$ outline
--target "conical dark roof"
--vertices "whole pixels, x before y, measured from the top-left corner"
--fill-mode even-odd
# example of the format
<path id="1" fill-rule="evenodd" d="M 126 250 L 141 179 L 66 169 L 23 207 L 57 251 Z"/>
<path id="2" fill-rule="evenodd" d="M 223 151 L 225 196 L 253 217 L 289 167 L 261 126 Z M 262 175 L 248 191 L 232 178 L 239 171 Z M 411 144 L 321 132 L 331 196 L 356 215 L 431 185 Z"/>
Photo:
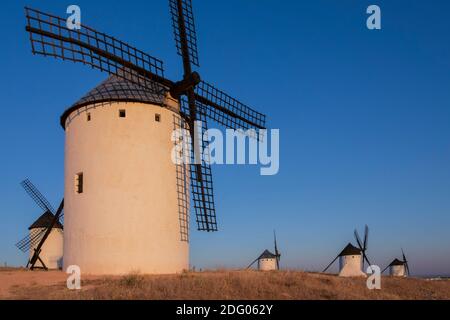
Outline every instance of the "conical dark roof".
<path id="1" fill-rule="evenodd" d="M 269 259 L 276 258 L 276 255 L 272 253 L 268 250 L 266 249 L 260 256 L 258 259 Z"/>
<path id="2" fill-rule="evenodd" d="M 54 216 L 51 212 L 47 211 L 36 220 L 29 228 L 29 230 L 37 228 L 46 228 L 50 227 L 53 220 Z M 63 229 L 63 225 L 58 221 L 57 221 L 54 227 L 55 228 L 59 229 Z"/>
<path id="3" fill-rule="evenodd" d="M 90 104 L 106 102 L 138 102 L 151 104 L 162 105 L 164 101 L 166 88 L 161 85 L 154 83 L 158 90 L 153 91 L 137 85 L 118 76 L 112 75 L 96 87 L 89 92 L 63 113 L 61 117 L 61 124 L 64 128 L 66 118 L 75 110 Z"/>
<path id="4" fill-rule="evenodd" d="M 390 266 L 403 266 L 404 264 L 404 262 L 396 258 L 397 259 L 395 259 L 391 262 Z"/>
<path id="5" fill-rule="evenodd" d="M 357 248 L 350 243 L 343 249 L 343 251 L 338 255 L 341 256 L 357 255 L 361 255 L 361 250 L 358 248 Z"/>

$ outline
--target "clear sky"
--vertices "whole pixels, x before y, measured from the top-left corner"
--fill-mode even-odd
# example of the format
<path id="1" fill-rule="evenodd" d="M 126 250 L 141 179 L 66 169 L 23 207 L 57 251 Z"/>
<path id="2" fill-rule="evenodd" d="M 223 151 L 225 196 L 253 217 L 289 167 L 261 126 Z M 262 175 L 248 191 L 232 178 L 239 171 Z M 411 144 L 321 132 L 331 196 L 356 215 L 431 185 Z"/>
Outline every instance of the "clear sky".
<path id="1" fill-rule="evenodd" d="M 261 177 L 256 166 L 213 166 L 217 210 L 220 232 L 209 234 L 193 231 L 191 239 L 191 263 L 198 267 L 243 267 L 266 248 L 273 249 L 272 229 L 277 229 L 282 267 L 321 270 L 353 237 L 353 229 L 367 224 L 371 227 L 369 257 L 382 267 L 399 255 L 401 246 L 407 252 L 413 274 L 450 274 L 450 25 L 448 21 L 450 2 L 422 0 L 333 0 L 238 0 L 216 1 L 193 0 L 197 26 L 202 77 L 267 115 L 269 128 L 279 128 L 281 138 L 280 173 L 274 177 Z M 139 1 L 10 1 L 3 2 L 0 17 L 2 46 L 0 52 L 1 123 L 0 132 L 1 167 L 0 200 L 0 261 L 18 265 L 26 263 L 26 256 L 14 248 L 14 243 L 26 234 L 28 225 L 42 213 L 18 184 L 28 176 L 56 206 L 63 193 L 63 151 L 64 133 L 59 124 L 60 113 L 107 76 L 81 65 L 32 56 L 25 27 L 23 7 L 27 5 L 64 17 L 67 5 L 77 3 L 82 9 L 82 22 L 132 44 L 165 61 L 166 75 L 173 79 L 180 79 L 181 63 L 174 47 L 167 0 Z M 377 3 L 382 9 L 382 31 L 369 31 L 366 27 L 366 7 Z"/>

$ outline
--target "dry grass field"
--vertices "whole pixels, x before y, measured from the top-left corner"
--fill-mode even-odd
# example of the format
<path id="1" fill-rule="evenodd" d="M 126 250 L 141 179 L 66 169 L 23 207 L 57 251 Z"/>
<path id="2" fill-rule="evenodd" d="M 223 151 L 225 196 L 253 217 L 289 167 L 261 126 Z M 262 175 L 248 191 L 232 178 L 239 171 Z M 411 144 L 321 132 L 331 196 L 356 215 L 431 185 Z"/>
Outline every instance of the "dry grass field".
<path id="1" fill-rule="evenodd" d="M 82 289 L 78 291 L 69 291 L 66 287 L 66 273 L 55 271 L 46 272 L 42 271 L 33 272 L 17 269 L 0 269 L 0 299 L 122 299 L 145 299 L 194 300 L 223 299 L 227 300 L 240 299 L 272 299 L 276 300 L 285 299 L 305 300 L 320 299 L 387 299 L 391 300 L 402 299 L 450 299 L 450 281 L 431 281 L 419 279 L 396 279 L 388 277 L 382 277 L 382 290 L 369 291 L 366 287 L 364 279 L 356 279 L 340 278 L 336 276 L 295 271 L 266 272 L 246 271 L 224 271 L 193 273 L 186 273 L 178 275 L 145 276 L 137 274 L 132 274 L 120 277 L 100 277 L 90 276 L 82 278 Z"/>

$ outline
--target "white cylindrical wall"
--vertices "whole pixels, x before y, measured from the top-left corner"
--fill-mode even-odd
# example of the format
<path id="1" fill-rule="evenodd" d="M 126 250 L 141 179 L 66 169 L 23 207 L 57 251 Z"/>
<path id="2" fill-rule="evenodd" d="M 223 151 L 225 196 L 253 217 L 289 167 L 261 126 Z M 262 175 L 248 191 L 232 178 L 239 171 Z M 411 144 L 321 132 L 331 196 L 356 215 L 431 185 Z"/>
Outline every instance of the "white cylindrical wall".
<path id="1" fill-rule="evenodd" d="M 53 228 L 43 245 L 41 249 L 41 253 L 38 255 L 48 269 L 61 269 L 63 264 L 63 230 L 58 228 Z M 30 236 L 32 237 L 40 232 L 44 232 L 45 232 L 46 228 L 34 228 L 30 230 Z M 29 258 L 31 259 L 34 254 L 34 250 L 38 245 L 44 234 L 42 233 L 41 238 L 36 243 L 36 245 L 30 248 Z M 43 267 L 42 263 L 38 260 L 35 265 L 35 267 L 41 268 Z"/>
<path id="2" fill-rule="evenodd" d="M 274 258 L 263 258 L 258 260 L 258 268 L 260 271 L 264 271 L 277 270 L 276 263 L 276 259 Z"/>
<path id="3" fill-rule="evenodd" d="M 390 267 L 390 274 L 391 276 L 402 277 L 406 276 L 405 267 L 402 265 L 394 265 Z"/>
<path id="4" fill-rule="evenodd" d="M 344 277 L 353 277 L 366 276 L 366 274 L 362 272 L 362 256 L 360 255 L 347 255 L 345 256 L 341 256 L 339 262 L 340 260 L 340 271 L 339 276 Z"/>
<path id="5" fill-rule="evenodd" d="M 179 273 L 189 268 L 189 250 L 187 241 L 182 241 L 178 198 L 176 165 L 171 161 L 171 152 L 174 144 L 171 140 L 171 135 L 179 119 L 179 114 L 159 106 L 140 103 L 116 103 L 102 105 L 82 112 L 75 110 L 66 125 L 65 164 L 65 203 L 64 266 L 79 265 L 83 274 L 124 274 L 132 272 L 155 274 Z M 76 175 L 83 173 L 83 193 L 77 193 L 75 186 Z M 125 110 L 125 117 L 119 117 L 120 110 Z M 160 122 L 156 121 L 156 115 L 160 115 Z"/>

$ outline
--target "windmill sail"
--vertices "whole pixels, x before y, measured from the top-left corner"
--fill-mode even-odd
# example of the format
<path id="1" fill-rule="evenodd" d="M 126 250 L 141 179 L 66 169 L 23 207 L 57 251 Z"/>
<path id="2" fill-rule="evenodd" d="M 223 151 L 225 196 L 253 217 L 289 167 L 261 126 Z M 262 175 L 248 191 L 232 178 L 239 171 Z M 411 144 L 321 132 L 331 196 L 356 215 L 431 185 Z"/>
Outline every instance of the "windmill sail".
<path id="1" fill-rule="evenodd" d="M 66 19 L 26 7 L 27 24 L 26 29 L 29 33 L 33 54 L 48 56 L 65 60 L 82 63 L 91 67 L 125 79 L 153 91 L 161 90 L 154 81 L 164 82 L 164 73 L 163 62 L 119 40 L 84 25 L 78 30 L 71 30 L 67 28 Z"/>
<path id="2" fill-rule="evenodd" d="M 177 50 L 179 55 L 183 57 L 183 42 L 186 43 L 188 50 L 188 56 L 191 63 L 199 67 L 198 51 L 197 48 L 197 37 L 194 18 L 192 4 L 192 0 L 169 0 L 169 5 Z M 180 25 L 184 25 L 184 28 L 180 28 Z"/>
<path id="3" fill-rule="evenodd" d="M 21 182 L 21 185 L 38 206 L 45 211 L 48 211 L 54 214 L 54 210 L 50 203 L 49 202 L 42 194 L 31 182 L 29 179 L 25 179 L 25 180 Z"/>
<path id="4" fill-rule="evenodd" d="M 407 275 L 410 276 L 410 272 L 408 260 L 407 261 L 406 256 L 403 249 L 402 248 L 402 253 L 403 261 L 406 271 Z"/>
<path id="5" fill-rule="evenodd" d="M 258 112 L 233 98 L 224 92 L 205 82 L 202 80 L 196 88 L 196 99 L 205 106 L 205 112 L 207 117 L 228 128 L 233 129 L 261 129 L 265 128 L 266 115 Z"/>
<path id="6" fill-rule="evenodd" d="M 368 248 L 368 241 L 369 229 L 367 225 L 365 227 L 364 241 L 362 241 L 357 230 L 355 228 L 354 233 L 354 235 L 357 242 L 357 244 L 362 253 L 363 257 L 362 265 L 363 269 L 366 261 L 368 265 L 370 268 L 371 264 L 366 253 L 366 252 Z"/>
<path id="7" fill-rule="evenodd" d="M 195 149 L 191 148 L 192 153 L 191 162 L 191 186 L 192 190 L 193 206 L 196 216 L 197 227 L 199 231 L 217 231 L 217 225 L 215 207 L 213 188 L 212 173 L 211 167 L 209 163 L 209 158 L 201 160 L 201 154 L 195 155 Z M 205 142 L 202 138 L 207 128 L 207 123 L 201 108 L 198 114 L 199 120 L 195 125 L 195 129 L 199 130 L 200 136 L 194 135 L 194 139 L 198 139 L 195 144 L 193 140 L 194 145 L 198 144 L 201 148 L 200 152 L 206 157 L 209 157 L 209 153 Z M 184 99 L 183 108 L 184 112 L 189 113 L 188 104 Z M 201 123 L 201 128 L 196 127 Z"/>
<path id="8" fill-rule="evenodd" d="M 28 252 L 31 248 L 36 246 L 42 238 L 45 232 L 45 230 L 41 229 L 34 229 L 30 231 L 30 234 L 25 237 L 18 242 L 16 243 L 16 247 L 20 250 L 25 253 Z"/>
<path id="9" fill-rule="evenodd" d="M 279 269 L 279 264 L 281 255 L 278 250 L 277 243 L 276 234 L 274 229 L 274 248 L 276 259 L 276 266 L 278 271 Z"/>

